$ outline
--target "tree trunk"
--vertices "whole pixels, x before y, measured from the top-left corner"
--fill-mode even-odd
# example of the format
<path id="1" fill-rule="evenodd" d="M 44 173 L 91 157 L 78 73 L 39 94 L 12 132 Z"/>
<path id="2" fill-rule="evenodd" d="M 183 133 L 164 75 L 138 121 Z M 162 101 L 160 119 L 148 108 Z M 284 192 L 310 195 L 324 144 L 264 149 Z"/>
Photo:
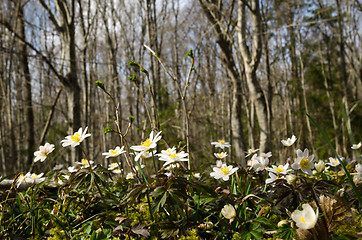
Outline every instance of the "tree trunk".
<path id="1" fill-rule="evenodd" d="M 259 140 L 260 141 L 259 146 L 260 152 L 267 152 L 269 148 L 270 131 L 268 122 L 268 113 L 266 99 L 256 75 L 256 71 L 260 62 L 262 47 L 261 34 L 261 20 L 260 15 L 259 2 L 256 0 L 251 1 L 250 17 L 252 29 L 252 43 L 250 44 L 251 50 L 247 44 L 246 27 L 246 13 L 245 11 L 246 5 L 243 0 L 239 0 L 238 13 L 238 27 L 237 31 L 238 37 L 238 43 L 243 60 L 245 70 L 245 74 L 249 91 L 249 96 L 253 105 L 254 103 L 260 133 Z"/>
<path id="2" fill-rule="evenodd" d="M 22 70 L 23 78 L 23 100 L 25 121 L 24 124 L 25 135 L 25 139 L 26 145 L 25 143 L 26 155 L 26 165 L 30 166 L 32 163 L 34 157 L 33 153 L 35 149 L 34 128 L 34 115 L 32 103 L 32 97 L 31 76 L 29 68 L 28 53 L 26 44 L 22 40 L 18 39 L 18 44 L 21 52 L 20 59 L 20 65 Z M 17 21 L 18 33 L 22 39 L 26 40 L 25 32 L 24 19 L 24 5 L 19 1 Z"/>
<path id="3" fill-rule="evenodd" d="M 338 39 L 339 47 L 340 61 L 340 65 L 342 73 L 343 89 L 343 94 L 342 101 L 344 108 L 345 114 L 345 121 L 347 132 L 350 138 L 350 144 L 351 146 L 354 142 L 353 135 L 351 125 L 350 112 L 349 114 L 350 108 L 349 110 L 348 96 L 350 91 L 349 91 L 347 79 L 346 61 L 345 58 L 345 51 L 344 36 L 342 22 L 342 15 L 341 11 L 340 0 L 336 0 L 337 9 L 338 17 Z M 343 153 L 346 158 L 348 157 L 348 151 L 346 151 Z"/>
<path id="4" fill-rule="evenodd" d="M 214 11 L 209 4 L 201 0 L 198 1 L 212 26 L 216 37 L 216 41 L 219 46 L 221 50 L 222 56 L 222 61 L 233 84 L 233 88 L 232 97 L 233 101 L 232 105 L 231 122 L 232 136 L 232 140 L 233 148 L 235 152 L 235 158 L 240 161 L 241 166 L 246 167 L 245 154 L 245 150 L 243 136 L 243 130 L 241 114 L 241 78 L 236 66 L 232 52 L 232 46 L 233 44 L 225 29 L 224 30 L 220 24 L 221 17 L 217 15 L 219 13 Z"/>

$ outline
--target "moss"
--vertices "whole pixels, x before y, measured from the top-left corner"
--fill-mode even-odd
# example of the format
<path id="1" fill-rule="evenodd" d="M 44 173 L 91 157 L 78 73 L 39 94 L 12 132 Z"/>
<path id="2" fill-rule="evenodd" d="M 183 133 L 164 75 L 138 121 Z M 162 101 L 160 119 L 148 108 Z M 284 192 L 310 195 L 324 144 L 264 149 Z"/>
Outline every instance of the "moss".
<path id="1" fill-rule="evenodd" d="M 189 235 L 187 236 L 183 236 L 183 234 L 180 238 L 180 240 L 199 240 L 200 238 L 198 237 L 198 233 L 196 229 L 193 229 L 189 231 Z"/>
<path id="2" fill-rule="evenodd" d="M 52 236 L 47 239 L 49 240 L 61 240 L 66 239 L 66 236 L 64 230 L 63 230 L 58 226 L 55 227 L 51 229 L 50 228 L 50 232 Z"/>
<path id="3" fill-rule="evenodd" d="M 358 233 L 362 231 L 362 214 L 357 211 L 354 212 L 355 220 L 356 225 L 342 225 L 338 227 L 335 231 L 335 234 L 339 236 L 357 236 L 357 232 Z"/>

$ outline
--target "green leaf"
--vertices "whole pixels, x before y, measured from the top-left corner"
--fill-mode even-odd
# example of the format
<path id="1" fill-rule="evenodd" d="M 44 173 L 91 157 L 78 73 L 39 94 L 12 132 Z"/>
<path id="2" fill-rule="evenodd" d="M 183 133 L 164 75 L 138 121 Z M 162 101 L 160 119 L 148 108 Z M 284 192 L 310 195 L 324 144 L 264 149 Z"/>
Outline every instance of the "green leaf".
<path id="1" fill-rule="evenodd" d="M 131 125 L 134 121 L 135 119 L 135 117 L 134 116 L 129 116 L 129 121 Z"/>
<path id="2" fill-rule="evenodd" d="M 129 77 L 128 80 L 131 80 L 129 81 L 136 83 L 134 84 L 138 85 L 138 81 L 135 74 L 133 74 L 132 77 Z"/>
<path id="3" fill-rule="evenodd" d="M 107 126 L 103 131 L 103 133 L 114 132 L 113 128 L 109 125 L 107 125 Z"/>
<path id="4" fill-rule="evenodd" d="M 187 53 L 184 55 L 191 57 L 189 58 L 194 58 L 193 52 L 192 48 L 191 48 L 188 53 Z"/>
<path id="5" fill-rule="evenodd" d="M 255 239 L 260 240 L 258 239 L 263 239 L 263 234 L 261 232 L 257 231 L 252 231 L 250 232 L 251 234 L 254 238 Z"/>
<path id="6" fill-rule="evenodd" d="M 139 65 L 133 60 L 131 60 L 128 62 L 129 66 L 134 67 L 139 67 Z"/>
<path id="7" fill-rule="evenodd" d="M 105 91 L 104 83 L 101 81 L 95 81 L 95 84 L 100 88 Z"/>

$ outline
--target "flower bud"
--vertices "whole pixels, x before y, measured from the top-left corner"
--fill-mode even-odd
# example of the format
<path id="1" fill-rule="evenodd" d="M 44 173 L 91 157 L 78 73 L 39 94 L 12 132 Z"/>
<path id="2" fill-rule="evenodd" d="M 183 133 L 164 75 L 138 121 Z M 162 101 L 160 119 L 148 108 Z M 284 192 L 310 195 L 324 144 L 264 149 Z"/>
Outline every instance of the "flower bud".
<path id="1" fill-rule="evenodd" d="M 354 175 L 353 180 L 353 182 L 356 184 L 354 185 L 358 185 L 362 183 L 362 174 L 356 174 L 358 175 Z"/>
<path id="2" fill-rule="evenodd" d="M 319 162 L 315 164 L 315 169 L 316 169 L 318 173 L 323 172 L 325 168 L 325 164 L 323 160 L 319 160 Z"/>
<path id="3" fill-rule="evenodd" d="M 228 204 L 229 205 L 225 205 L 221 211 L 222 215 L 226 218 L 228 219 L 232 219 L 236 216 L 236 212 L 234 207 L 232 205 Z"/>
<path id="4" fill-rule="evenodd" d="M 356 165 L 355 168 L 356 172 L 360 174 L 362 174 L 362 164 L 360 163 Z"/>
<path id="5" fill-rule="evenodd" d="M 282 227 L 283 225 L 287 225 L 288 224 L 288 220 L 284 219 L 284 220 L 279 221 L 277 225 L 278 227 Z"/>
<path id="6" fill-rule="evenodd" d="M 288 174 L 286 177 L 286 179 L 288 183 L 288 184 L 292 184 L 295 183 L 296 179 L 297 181 L 297 176 L 292 174 Z"/>

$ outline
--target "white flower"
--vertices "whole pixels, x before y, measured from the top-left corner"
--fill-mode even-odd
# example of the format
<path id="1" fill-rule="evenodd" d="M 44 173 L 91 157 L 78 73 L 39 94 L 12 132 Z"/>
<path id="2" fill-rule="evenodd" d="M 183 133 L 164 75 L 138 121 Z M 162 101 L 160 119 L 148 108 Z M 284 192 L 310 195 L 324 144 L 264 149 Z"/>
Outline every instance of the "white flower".
<path id="1" fill-rule="evenodd" d="M 254 154 L 251 160 L 248 161 L 248 166 L 249 166 L 255 170 L 253 171 L 259 172 L 257 171 L 262 171 L 266 169 L 269 163 L 269 159 L 268 158 L 258 157 L 257 154 Z"/>
<path id="2" fill-rule="evenodd" d="M 315 168 L 319 173 L 324 171 L 325 169 L 325 164 L 323 160 L 319 160 L 319 162 L 315 164 Z"/>
<path id="3" fill-rule="evenodd" d="M 248 151 L 244 153 L 248 154 L 244 157 L 247 157 L 251 155 L 252 154 L 256 153 L 256 152 L 260 150 L 258 149 L 250 148 L 252 149 L 248 149 Z"/>
<path id="4" fill-rule="evenodd" d="M 297 139 L 295 135 L 292 135 L 292 137 L 287 139 L 288 140 L 281 140 L 281 143 L 285 146 L 289 147 L 289 146 L 293 145 L 296 140 Z"/>
<path id="5" fill-rule="evenodd" d="M 219 159 L 223 159 L 227 157 L 228 155 L 228 153 L 226 152 L 222 152 L 220 153 L 214 153 L 214 156 Z"/>
<path id="6" fill-rule="evenodd" d="M 136 154 L 138 155 L 136 155 L 134 160 L 137 161 L 141 158 L 142 159 L 144 159 L 152 157 L 152 155 L 155 155 L 157 151 L 155 150 L 151 152 L 147 151 L 143 151 Z"/>
<path id="7" fill-rule="evenodd" d="M 251 170 L 252 168 L 256 169 L 256 167 L 259 163 L 259 161 L 257 155 L 258 154 L 254 154 L 252 158 L 247 162 L 247 166 L 249 166 Z"/>
<path id="8" fill-rule="evenodd" d="M 46 178 L 42 178 L 43 174 L 44 173 L 42 173 L 38 175 L 34 173 L 30 174 L 32 173 L 27 173 L 25 176 L 25 177 L 31 179 L 29 180 L 33 180 L 36 181 L 34 180 L 38 179 L 42 180 Z"/>
<path id="9" fill-rule="evenodd" d="M 176 168 L 179 168 L 180 166 L 180 164 L 178 163 L 174 164 L 170 164 L 166 167 L 165 168 L 166 171 L 170 171 L 165 173 L 164 174 L 169 177 L 170 176 L 171 176 L 173 171 L 172 170 Z"/>
<path id="10" fill-rule="evenodd" d="M 269 177 L 271 178 L 266 179 L 266 184 L 268 184 L 272 183 L 277 180 L 280 179 L 285 179 L 285 176 L 281 175 L 277 175 L 272 172 L 269 172 Z"/>
<path id="11" fill-rule="evenodd" d="M 268 171 L 272 172 L 276 174 L 281 174 L 285 175 L 289 172 L 293 170 L 289 169 L 289 163 L 284 164 L 286 165 L 282 165 L 276 166 L 277 165 L 272 165 L 272 168 L 268 168 Z"/>
<path id="12" fill-rule="evenodd" d="M 160 154 L 156 154 L 159 156 L 159 160 L 161 161 L 165 161 L 165 162 L 163 166 L 165 166 L 172 163 L 180 161 L 186 161 L 190 160 L 186 157 L 188 157 L 188 153 L 186 153 L 183 151 L 182 151 L 178 153 L 176 152 L 176 148 L 174 147 L 166 150 L 162 150 Z"/>
<path id="13" fill-rule="evenodd" d="M 279 221 L 277 225 L 278 227 L 282 227 L 284 225 L 288 225 L 289 221 L 288 223 L 288 220 L 284 219 L 284 220 Z"/>
<path id="14" fill-rule="evenodd" d="M 234 169 L 232 165 L 227 166 L 226 164 L 221 164 L 223 165 L 219 168 L 220 167 L 214 167 L 213 170 L 215 172 L 211 172 L 210 175 L 216 179 L 220 179 L 221 177 L 224 181 L 228 181 L 229 180 L 229 176 L 236 172 L 236 171 L 240 168 L 236 167 Z"/>
<path id="15" fill-rule="evenodd" d="M 212 145 L 215 145 L 215 147 L 220 147 L 218 148 L 224 149 L 225 147 L 229 148 L 231 146 L 230 143 L 229 143 L 224 140 L 219 140 L 216 142 L 211 142 Z"/>
<path id="16" fill-rule="evenodd" d="M 289 175 L 286 175 L 285 179 L 287 180 L 288 184 L 292 185 L 297 180 L 297 176 L 292 174 L 287 174 Z"/>
<path id="17" fill-rule="evenodd" d="M 135 151 L 138 152 L 147 151 L 147 150 L 155 148 L 158 145 L 156 144 L 162 137 L 161 135 L 160 137 L 161 131 L 159 132 L 154 136 L 153 137 L 154 133 L 155 132 L 151 131 L 149 138 L 147 138 L 143 143 L 142 141 L 141 145 L 131 146 L 130 148 Z"/>
<path id="18" fill-rule="evenodd" d="M 224 206 L 221 211 L 222 215 L 227 219 L 232 219 L 236 217 L 236 213 L 235 209 L 232 205 L 228 204 Z"/>
<path id="19" fill-rule="evenodd" d="M 79 171 L 77 170 L 79 169 L 75 166 L 74 168 L 74 166 L 70 166 L 69 168 L 68 166 L 68 171 L 71 173 Z"/>
<path id="20" fill-rule="evenodd" d="M 88 126 L 84 129 L 84 133 L 82 130 L 82 128 L 78 128 L 80 129 L 72 135 L 65 137 L 65 139 L 61 141 L 63 147 L 69 146 L 74 147 L 78 146 L 85 138 L 91 136 L 91 134 L 86 134 Z"/>
<path id="21" fill-rule="evenodd" d="M 61 170 L 63 168 L 63 164 L 58 164 L 54 166 L 53 169 L 54 171 Z"/>
<path id="22" fill-rule="evenodd" d="M 309 152 L 307 148 L 306 148 L 303 153 L 299 148 L 297 151 L 297 157 L 296 161 L 292 164 L 292 168 L 295 170 L 301 169 L 304 173 L 311 175 L 313 175 L 312 170 L 314 167 L 313 158 L 314 160 L 314 155 L 310 155 L 309 157 Z"/>
<path id="23" fill-rule="evenodd" d="M 357 185 L 362 183 L 362 174 L 356 174 L 355 176 L 354 174 L 353 181 L 353 182 Z"/>
<path id="24" fill-rule="evenodd" d="M 340 165 L 340 163 L 337 158 L 335 158 L 329 157 L 329 161 L 331 162 L 325 164 L 329 165 L 333 167 L 337 167 L 336 166 Z M 342 158 L 341 159 L 342 161 Z"/>
<path id="25" fill-rule="evenodd" d="M 225 161 L 224 163 L 220 160 L 217 160 L 216 163 L 216 167 L 220 168 L 223 164 L 225 164 Z"/>
<path id="26" fill-rule="evenodd" d="M 135 177 L 135 175 L 131 172 L 127 174 L 126 177 L 127 180 L 132 179 L 136 178 Z"/>
<path id="27" fill-rule="evenodd" d="M 82 159 L 81 162 L 75 162 L 75 164 L 80 166 L 80 168 L 86 168 L 90 166 L 94 163 L 93 161 L 89 161 L 86 159 Z"/>
<path id="28" fill-rule="evenodd" d="M 259 156 L 263 158 L 270 158 L 272 155 L 272 153 L 270 152 L 266 153 L 260 153 Z"/>
<path id="29" fill-rule="evenodd" d="M 118 167 L 117 169 L 115 169 L 111 172 L 118 174 L 122 173 L 122 169 L 121 171 Z"/>
<path id="30" fill-rule="evenodd" d="M 52 152 L 55 148 L 54 149 L 54 144 L 45 143 L 45 145 L 44 146 L 40 146 L 38 151 L 35 151 L 34 154 L 35 157 L 34 162 L 36 162 L 40 160 L 42 162 L 46 159 L 47 155 Z"/>
<path id="31" fill-rule="evenodd" d="M 362 164 L 360 163 L 358 163 L 355 167 L 356 172 L 360 174 L 362 174 Z"/>
<path id="32" fill-rule="evenodd" d="M 200 178 L 201 176 L 201 174 L 199 173 L 195 173 L 192 175 L 196 178 Z"/>
<path id="33" fill-rule="evenodd" d="M 17 179 L 17 187 L 18 189 L 20 185 L 25 181 L 26 177 L 22 174 L 21 173 Z"/>
<path id="34" fill-rule="evenodd" d="M 303 229 L 310 229 L 314 228 L 315 224 L 317 223 L 318 217 L 318 212 L 319 214 L 318 207 L 315 213 L 313 209 L 309 204 L 303 204 L 302 206 L 303 210 L 302 211 L 298 210 L 296 210 L 291 214 L 291 218 L 295 221 L 298 228 Z"/>
<path id="35" fill-rule="evenodd" d="M 171 164 L 166 167 L 165 166 L 165 170 L 170 171 L 173 169 L 178 168 L 180 166 L 177 162 L 176 164 Z"/>
<path id="36" fill-rule="evenodd" d="M 121 149 L 118 145 L 115 149 L 111 149 L 107 152 L 101 154 L 107 157 L 106 158 L 112 157 L 116 157 L 120 155 L 121 154 L 127 152 L 124 150 L 124 146 L 123 145 Z"/>
<path id="37" fill-rule="evenodd" d="M 135 171 L 138 171 L 139 170 L 139 166 L 137 164 L 134 168 Z M 145 167 L 145 165 L 144 164 L 140 164 L 141 169 Z"/>
<path id="38" fill-rule="evenodd" d="M 44 173 L 42 173 L 38 175 L 37 174 L 28 172 L 28 173 L 24 174 L 26 175 L 20 174 L 17 180 L 17 187 L 19 187 L 23 182 L 32 183 L 36 183 L 41 182 L 45 180 L 45 178 L 42 178 L 43 174 Z"/>
<path id="39" fill-rule="evenodd" d="M 115 162 L 111 163 L 108 167 L 108 170 L 114 170 L 114 169 L 119 167 L 119 164 Z"/>
<path id="40" fill-rule="evenodd" d="M 265 170 L 266 169 L 267 169 L 269 163 L 269 159 L 268 158 L 258 157 L 258 161 L 259 163 L 255 166 L 255 170 L 256 172 Z"/>
<path id="41" fill-rule="evenodd" d="M 353 144 L 351 148 L 354 150 L 355 150 L 359 149 L 362 145 L 362 142 L 357 143 L 359 144 Z"/>

